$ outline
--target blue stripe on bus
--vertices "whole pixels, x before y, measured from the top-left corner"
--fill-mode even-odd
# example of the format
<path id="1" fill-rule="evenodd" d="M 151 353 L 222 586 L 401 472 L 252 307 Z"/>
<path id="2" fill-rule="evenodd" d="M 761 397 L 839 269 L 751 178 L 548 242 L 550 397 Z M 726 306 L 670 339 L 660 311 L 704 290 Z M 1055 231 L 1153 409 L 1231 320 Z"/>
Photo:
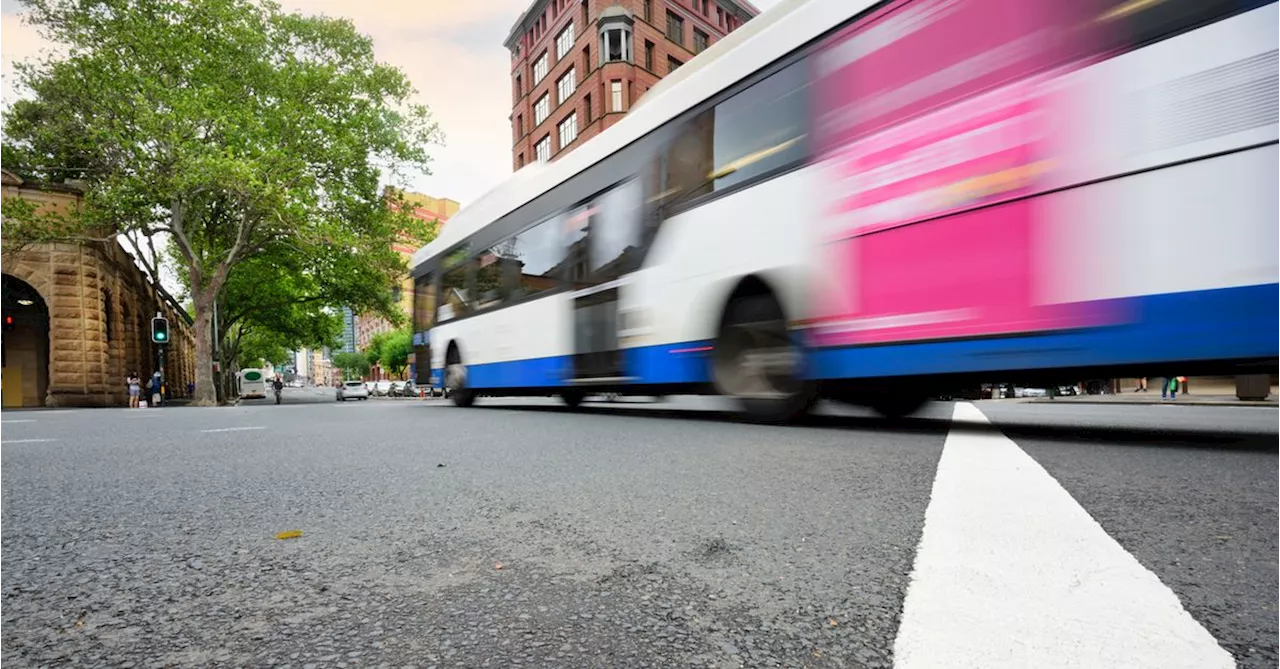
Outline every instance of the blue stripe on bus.
<path id="1" fill-rule="evenodd" d="M 808 358 L 816 378 L 853 378 L 1055 368 L 1220 359 L 1271 358 L 1278 356 L 1277 330 L 1280 326 L 1280 285 L 1268 285 L 1146 296 L 1122 300 L 1126 309 L 1136 317 L 1133 323 L 1073 331 L 1012 337 L 812 350 Z"/>
<path id="2" fill-rule="evenodd" d="M 810 350 L 806 362 L 815 379 L 860 378 L 1151 363 L 1167 360 L 1187 361 L 1224 359 L 1273 358 L 1280 355 L 1277 333 L 1280 328 L 1280 284 L 1146 296 L 1120 300 L 1126 312 L 1135 315 L 1133 323 L 1035 335 Z M 694 384 L 710 382 L 710 341 L 704 340 L 625 349 L 624 367 L 637 384 Z M 552 357 L 468 366 L 471 386 L 478 389 L 548 387 L 561 387 L 571 370 L 571 356 Z M 435 369 L 436 378 L 443 378 L 443 370 Z"/>

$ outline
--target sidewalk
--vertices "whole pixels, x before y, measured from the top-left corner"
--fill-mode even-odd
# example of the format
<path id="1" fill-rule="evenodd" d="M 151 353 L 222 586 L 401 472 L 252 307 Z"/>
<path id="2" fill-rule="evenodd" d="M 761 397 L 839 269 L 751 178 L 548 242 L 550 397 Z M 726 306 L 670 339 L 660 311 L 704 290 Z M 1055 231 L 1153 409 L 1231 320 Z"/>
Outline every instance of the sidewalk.
<path id="1" fill-rule="evenodd" d="M 1277 395 L 1273 393 L 1266 400 L 1256 401 L 1241 401 L 1232 394 L 1178 394 L 1175 400 L 1162 399 L 1158 389 L 1142 393 L 1130 392 L 1117 394 L 1099 395 L 1061 396 L 1054 399 L 1045 397 L 1035 398 L 1023 398 L 1022 402 L 1039 403 L 1046 402 L 1084 404 L 1111 404 L 1152 405 L 1157 404 L 1187 406 L 1221 406 L 1266 407 L 1274 408 L 1278 406 Z"/>

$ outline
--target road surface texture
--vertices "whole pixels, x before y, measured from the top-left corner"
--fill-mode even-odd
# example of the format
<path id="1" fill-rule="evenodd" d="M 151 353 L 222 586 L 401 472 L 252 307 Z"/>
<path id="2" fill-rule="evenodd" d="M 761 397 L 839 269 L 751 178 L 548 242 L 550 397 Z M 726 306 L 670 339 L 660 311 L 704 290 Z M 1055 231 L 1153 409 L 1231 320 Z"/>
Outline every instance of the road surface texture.
<path id="1" fill-rule="evenodd" d="M 552 400 L 483 400 L 463 410 L 438 399 L 335 403 L 331 389 L 286 389 L 284 406 L 258 400 L 235 407 L 4 412 L 3 417 L 3 662 L 6 667 L 742 667 L 1275 667 L 1277 662 L 1277 411 L 1263 408 L 1061 405 L 1015 402 L 937 403 L 909 421 L 884 421 L 858 409 L 828 408 L 799 427 L 763 427 L 735 421 L 714 398 L 590 405 L 573 413 Z"/>

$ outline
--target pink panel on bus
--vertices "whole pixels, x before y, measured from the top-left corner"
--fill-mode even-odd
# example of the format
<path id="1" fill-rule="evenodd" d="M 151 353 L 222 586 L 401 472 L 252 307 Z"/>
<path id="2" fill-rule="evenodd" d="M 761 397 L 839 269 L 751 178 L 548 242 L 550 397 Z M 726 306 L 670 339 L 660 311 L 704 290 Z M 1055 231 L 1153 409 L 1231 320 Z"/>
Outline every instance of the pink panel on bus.
<path id="1" fill-rule="evenodd" d="M 1068 11 L 1052 0 L 919 0 L 890 6 L 832 39 L 818 58 L 819 148 L 832 195 L 821 237 L 827 242 L 823 260 L 832 281 L 820 296 L 814 344 L 835 345 L 1022 332 L 1099 324 L 1109 316 L 1086 305 L 1036 305 L 1033 293 L 1038 269 L 1032 262 L 1037 208 L 1030 196 L 1050 183 L 1054 166 L 1050 137 L 1059 96 L 1049 93 L 1061 72 L 1049 67 L 1059 59 Z"/>

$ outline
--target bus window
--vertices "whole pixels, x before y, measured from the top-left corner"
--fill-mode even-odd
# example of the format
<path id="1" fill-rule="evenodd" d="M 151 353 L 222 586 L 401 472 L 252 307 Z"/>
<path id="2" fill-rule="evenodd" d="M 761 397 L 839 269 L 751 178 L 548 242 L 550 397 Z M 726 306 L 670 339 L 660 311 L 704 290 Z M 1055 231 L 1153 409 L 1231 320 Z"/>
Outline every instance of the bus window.
<path id="1" fill-rule="evenodd" d="M 442 274 L 441 290 L 443 305 L 437 319 L 441 322 L 470 314 L 472 310 L 473 298 L 471 294 L 471 287 L 469 279 L 472 275 L 471 269 L 474 264 L 469 262 L 458 265 Z"/>
<path id="2" fill-rule="evenodd" d="M 643 193 L 641 183 L 637 180 L 631 180 L 607 192 L 595 201 L 588 231 L 589 249 L 589 267 L 592 274 L 597 280 L 612 280 L 638 268 L 642 241 L 643 205 Z"/>
<path id="3" fill-rule="evenodd" d="M 1224 18 L 1261 4 L 1250 0 L 1162 0 L 1158 2 L 1136 2 L 1132 0 L 1091 0 L 1087 3 L 1094 12 L 1092 28 L 1098 32 L 1087 40 L 1103 50 L 1117 49 L 1125 50 L 1170 37 Z"/>
<path id="4" fill-rule="evenodd" d="M 436 300 L 434 278 L 430 273 L 416 278 L 414 282 L 414 302 L 413 315 L 415 332 L 426 332 L 434 325 L 436 314 Z"/>
<path id="5" fill-rule="evenodd" d="M 724 189 L 801 160 L 805 157 L 805 143 L 808 109 L 806 102 L 809 86 L 806 61 L 799 61 L 760 81 L 716 106 L 713 149 L 715 167 L 710 176 L 716 190 Z"/>
<path id="6" fill-rule="evenodd" d="M 484 309 L 499 306 L 506 296 L 502 281 L 502 275 L 501 258 L 496 247 L 485 252 L 481 253 L 477 260 L 475 283 L 476 309 Z"/>
<path id="7" fill-rule="evenodd" d="M 700 114 L 682 126 L 667 148 L 664 158 L 664 186 L 659 204 L 666 205 L 676 204 L 711 193 L 713 184 L 709 177 L 714 169 L 714 110 L 709 110 Z"/>
<path id="8" fill-rule="evenodd" d="M 565 259 L 565 250 L 561 240 L 561 217 L 555 217 L 539 224 L 517 235 L 514 239 L 510 252 L 514 262 L 510 266 L 512 279 L 510 283 L 513 297 L 518 298 L 533 295 L 553 289 L 557 284 L 557 271 Z"/>

